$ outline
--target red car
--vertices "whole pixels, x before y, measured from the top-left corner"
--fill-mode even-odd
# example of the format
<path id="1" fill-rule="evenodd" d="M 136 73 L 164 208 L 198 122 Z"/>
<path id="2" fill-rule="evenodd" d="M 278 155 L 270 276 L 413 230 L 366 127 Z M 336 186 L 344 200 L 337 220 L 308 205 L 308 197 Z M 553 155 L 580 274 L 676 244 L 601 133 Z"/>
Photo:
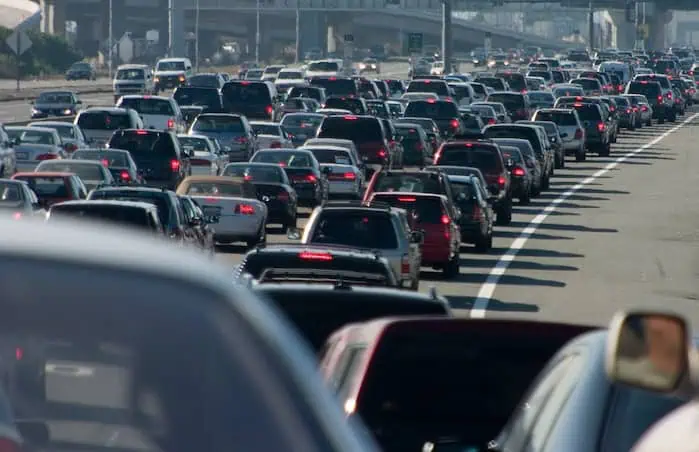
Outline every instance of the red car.
<path id="1" fill-rule="evenodd" d="M 25 181 L 37 196 L 42 207 L 47 208 L 54 204 L 61 202 L 75 200 L 86 199 L 87 195 L 87 190 L 79 177 L 72 173 L 52 172 L 27 172 L 14 174 L 12 179 Z"/>
<path id="2" fill-rule="evenodd" d="M 460 247 L 461 241 L 460 230 L 456 219 L 453 215 L 446 196 L 434 194 L 403 192 L 381 192 L 372 194 L 370 202 L 380 202 L 408 211 L 411 229 L 423 232 L 424 237 L 422 245 L 422 265 L 442 270 L 444 277 L 450 279 L 455 277 L 459 274 L 460 266 Z"/>

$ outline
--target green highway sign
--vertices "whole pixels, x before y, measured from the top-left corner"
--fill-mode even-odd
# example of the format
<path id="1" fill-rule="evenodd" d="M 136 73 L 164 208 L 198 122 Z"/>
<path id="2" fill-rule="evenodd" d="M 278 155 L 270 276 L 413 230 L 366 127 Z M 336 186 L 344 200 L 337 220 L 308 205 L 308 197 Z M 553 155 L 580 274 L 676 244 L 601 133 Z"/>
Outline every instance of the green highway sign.
<path id="1" fill-rule="evenodd" d="M 423 33 L 409 33 L 408 38 L 408 49 L 410 53 L 421 53 L 423 49 Z"/>

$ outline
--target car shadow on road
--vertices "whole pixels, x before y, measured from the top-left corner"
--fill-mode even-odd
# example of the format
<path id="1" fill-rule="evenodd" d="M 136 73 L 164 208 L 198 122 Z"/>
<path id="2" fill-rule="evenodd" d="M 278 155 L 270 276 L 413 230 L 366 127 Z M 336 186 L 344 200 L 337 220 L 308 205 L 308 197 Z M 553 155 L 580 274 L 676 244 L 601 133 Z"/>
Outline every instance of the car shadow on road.
<path id="1" fill-rule="evenodd" d="M 556 179 L 579 179 L 581 180 L 591 176 L 589 175 L 585 175 L 574 173 L 562 173 L 559 171 L 553 176 L 555 180 Z M 601 166 L 597 168 L 584 167 L 586 168 L 576 167 L 573 169 L 580 170 L 599 170 L 603 168 Z M 611 176 L 600 176 L 595 179 L 611 179 Z"/>
<path id="2" fill-rule="evenodd" d="M 572 231 L 581 232 L 604 233 L 618 233 L 619 229 L 607 228 L 592 228 L 585 226 L 573 224 L 559 224 L 544 222 L 537 225 L 537 229 L 548 229 L 558 231 Z M 529 222 L 519 221 L 512 221 L 509 226 L 516 228 L 525 228 L 529 226 Z"/>
<path id="3" fill-rule="evenodd" d="M 546 234 L 535 232 L 527 236 L 528 238 L 538 240 L 574 240 L 574 237 L 562 236 Z M 515 239 L 520 237 L 522 235 L 522 231 L 514 231 L 497 230 L 493 231 L 493 238 L 511 238 Z"/>
<path id="4" fill-rule="evenodd" d="M 512 312 L 528 312 L 530 313 L 539 312 L 539 308 L 537 305 L 524 303 L 510 302 L 505 302 L 495 299 L 489 299 L 487 311 Z M 448 295 L 444 297 L 447 298 L 452 309 L 459 309 L 468 310 L 472 309 L 477 297 L 457 296 Z"/>
<path id="5" fill-rule="evenodd" d="M 586 202 L 597 201 L 609 201 L 610 199 L 606 197 L 591 196 L 587 196 L 582 194 L 572 194 L 566 197 L 567 200 L 582 201 Z M 554 200 L 559 198 L 561 194 L 555 193 L 544 193 L 539 196 L 539 199 L 546 200 Z"/>
<path id="6" fill-rule="evenodd" d="M 620 195 L 627 195 L 632 193 L 628 191 L 618 190 L 599 189 L 593 188 L 585 188 L 590 184 L 586 184 L 585 186 L 577 190 L 576 189 L 576 193 L 589 194 L 597 194 Z M 550 193 L 562 193 L 568 191 L 571 187 L 552 187 L 547 191 Z"/>
<path id="7" fill-rule="evenodd" d="M 523 215 L 530 215 L 535 216 L 542 213 L 542 209 L 536 208 L 529 208 L 514 206 L 513 211 L 514 214 Z M 573 212 L 557 210 L 549 213 L 549 216 L 581 216 L 581 213 L 577 212 Z"/>
<path id="8" fill-rule="evenodd" d="M 509 263 L 509 269 L 544 271 L 578 271 L 579 267 L 565 265 L 545 264 L 517 259 L 515 259 Z M 461 268 L 492 268 L 498 264 L 499 260 L 497 259 L 488 259 L 466 258 L 462 257 L 460 262 Z"/>
<path id="9" fill-rule="evenodd" d="M 567 202 L 556 203 L 556 209 L 597 209 L 601 206 L 593 205 L 585 205 L 577 203 Z M 537 214 L 542 212 L 539 210 L 547 207 L 552 203 L 548 200 L 543 199 L 541 200 L 535 200 L 530 202 L 528 207 L 540 208 L 537 210 Z M 513 212 L 518 213 L 517 210 Z"/>
<path id="10" fill-rule="evenodd" d="M 234 244 L 232 245 L 228 245 L 216 244 L 216 252 L 222 254 L 243 254 L 247 252 L 248 248 L 244 245 L 240 244 L 238 245 Z"/>
<path id="11" fill-rule="evenodd" d="M 499 278 L 498 285 L 525 286 L 553 287 L 558 288 L 562 288 L 566 286 L 564 282 L 555 280 L 534 278 L 532 277 L 517 275 L 512 275 L 506 273 Z M 488 279 L 488 273 L 478 272 L 470 272 L 462 270 L 458 276 L 448 281 L 450 283 L 459 283 L 482 284 Z M 426 281 L 438 281 L 445 282 L 441 277 L 441 273 L 431 272 L 423 272 L 420 277 Z"/>
<path id="12" fill-rule="evenodd" d="M 530 248 L 525 248 L 518 250 L 517 255 L 519 257 L 550 258 L 585 258 L 583 254 L 564 252 L 554 250 Z M 507 248 L 495 247 L 491 249 L 491 254 L 499 256 L 510 250 Z"/>

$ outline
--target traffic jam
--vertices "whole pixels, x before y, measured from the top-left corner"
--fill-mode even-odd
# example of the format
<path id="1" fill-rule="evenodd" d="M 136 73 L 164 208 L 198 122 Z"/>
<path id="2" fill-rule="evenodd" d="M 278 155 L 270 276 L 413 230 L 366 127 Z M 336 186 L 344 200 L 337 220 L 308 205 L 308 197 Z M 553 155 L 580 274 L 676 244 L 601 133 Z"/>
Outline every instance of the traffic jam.
<path id="1" fill-rule="evenodd" d="M 495 254 L 496 230 L 517 220 L 513 206 L 525 206 L 551 189 L 551 181 L 582 162 L 609 156 L 619 138 L 653 125 L 678 122 L 698 99 L 693 51 L 672 48 L 665 52 L 598 51 L 594 56 L 578 49 L 550 57 L 537 49 L 524 53 L 497 51 L 474 59 L 475 69 L 467 73 L 447 70 L 437 56 L 411 60 L 410 79 L 383 78 L 379 61 L 370 58 L 352 67 L 336 59 L 314 60 L 300 67 L 243 67 L 239 74 L 195 73 L 186 58 L 160 60 L 153 71 L 145 65 L 125 65 L 116 69 L 114 106 L 85 106 L 72 91 L 43 92 L 32 107 L 32 123 L 0 128 L 0 141 L 12 144 L 12 153 L 3 149 L 2 210 L 18 221 L 85 221 L 107 223 L 216 258 L 220 254 L 237 254 L 230 281 L 273 303 L 315 353 L 320 372 L 347 418 L 369 433 L 365 450 L 373 443 L 386 452 L 567 451 L 629 451 L 651 424 L 685 402 L 662 395 L 680 386 L 680 375 L 644 380 L 644 370 L 624 371 L 627 342 L 618 337 L 657 321 L 669 329 L 685 326 L 651 314 L 622 317 L 607 331 L 563 324 L 488 319 L 477 321 L 456 316 L 446 298 L 424 284 L 436 278 L 456 283 L 467 270 L 461 253 Z M 22 346 L 15 350 L 17 387 L 22 399 L 47 399 L 45 350 Z M 23 417 L 37 417 L 29 408 Z"/>

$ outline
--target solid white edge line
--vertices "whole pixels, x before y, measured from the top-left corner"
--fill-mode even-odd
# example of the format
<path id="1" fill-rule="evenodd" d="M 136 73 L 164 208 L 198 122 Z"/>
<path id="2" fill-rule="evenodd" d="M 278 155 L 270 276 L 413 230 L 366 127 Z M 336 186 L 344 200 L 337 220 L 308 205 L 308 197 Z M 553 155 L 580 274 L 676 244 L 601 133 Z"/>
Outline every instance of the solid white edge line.
<path id="1" fill-rule="evenodd" d="M 524 248 L 528 240 L 537 230 L 540 224 L 544 222 L 551 213 L 557 210 L 558 206 L 582 188 L 599 178 L 626 160 L 641 152 L 645 151 L 694 120 L 699 117 L 699 113 L 696 113 L 679 124 L 668 130 L 642 146 L 618 158 L 593 174 L 572 186 L 538 213 L 521 232 L 519 236 L 514 240 L 507 251 L 501 255 L 497 262 L 489 273 L 486 281 L 482 284 L 472 307 L 469 312 L 469 318 L 485 318 L 489 303 L 493 296 L 499 282 L 520 250 Z M 576 167 L 572 166 L 568 168 L 574 169 Z"/>

